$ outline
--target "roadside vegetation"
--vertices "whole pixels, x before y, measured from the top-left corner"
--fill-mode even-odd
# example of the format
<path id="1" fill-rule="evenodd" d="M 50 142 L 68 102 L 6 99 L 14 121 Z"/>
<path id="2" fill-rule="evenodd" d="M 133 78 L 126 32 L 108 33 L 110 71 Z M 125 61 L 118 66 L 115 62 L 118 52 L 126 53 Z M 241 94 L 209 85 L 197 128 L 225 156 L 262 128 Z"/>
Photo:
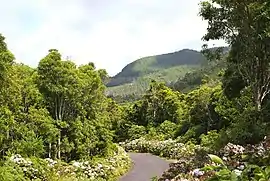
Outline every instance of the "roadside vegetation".
<path id="1" fill-rule="evenodd" d="M 162 177 L 154 179 L 161 181 L 169 180 L 214 181 L 228 180 L 235 181 L 255 180 L 262 181 L 270 180 L 270 140 L 269 136 L 270 82 L 270 4 L 267 0 L 256 1 L 223 0 L 225 1 L 209 0 L 200 3 L 200 16 L 208 22 L 207 34 L 202 38 L 207 41 L 221 39 L 225 39 L 229 46 L 229 50 L 224 53 L 218 47 L 215 51 L 209 50 L 206 45 L 202 51 L 209 62 L 206 68 L 194 71 L 179 78 L 177 82 L 170 86 L 166 83 L 159 80 L 152 80 L 140 96 L 130 102 L 124 101 L 125 97 L 119 97 L 121 104 L 105 95 L 107 77 L 106 71 L 96 69 L 93 63 L 77 66 L 71 60 L 63 60 L 59 51 L 55 49 L 49 50 L 48 54 L 40 60 L 37 68 L 32 68 L 22 64 L 15 63 L 15 57 L 9 50 L 1 34 L 0 39 L 0 180 L 7 181 L 24 181 L 33 180 L 37 181 L 72 180 L 116 180 L 130 168 L 131 162 L 126 152 L 145 152 L 178 161 L 170 164 L 170 168 L 164 172 Z"/>

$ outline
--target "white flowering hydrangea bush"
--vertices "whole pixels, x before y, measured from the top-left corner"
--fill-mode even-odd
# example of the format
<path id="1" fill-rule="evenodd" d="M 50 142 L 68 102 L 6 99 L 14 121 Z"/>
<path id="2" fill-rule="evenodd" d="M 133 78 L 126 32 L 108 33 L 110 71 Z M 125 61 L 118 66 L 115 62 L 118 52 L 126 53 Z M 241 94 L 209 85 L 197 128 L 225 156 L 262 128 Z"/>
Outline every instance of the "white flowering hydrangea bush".
<path id="1" fill-rule="evenodd" d="M 123 147 L 127 152 L 151 153 L 155 155 L 164 157 L 172 159 L 179 159 L 183 157 L 183 155 L 190 155 L 194 154 L 194 150 L 200 147 L 199 145 L 178 143 L 178 141 L 170 139 L 163 141 L 151 140 L 147 140 L 144 138 L 140 138 L 135 140 L 124 142 L 119 143 L 119 145 Z"/>
<path id="2" fill-rule="evenodd" d="M 228 180 L 242 181 L 249 180 L 270 180 L 270 143 L 270 139 L 266 139 L 259 144 L 255 145 L 248 145 L 244 147 L 240 145 L 236 145 L 229 142 L 224 148 L 220 150 L 217 156 L 209 154 L 203 154 L 202 149 L 193 156 L 185 160 L 181 159 L 174 163 L 170 164 L 170 168 L 165 172 L 163 173 L 162 177 L 157 180 L 160 181 L 174 181 L 179 180 L 202 181 L 207 180 L 211 181 Z"/>
<path id="3" fill-rule="evenodd" d="M 49 175 L 52 170 L 48 165 L 47 161 L 43 159 L 33 158 L 24 158 L 20 155 L 18 154 L 14 154 L 16 155 L 13 155 L 6 161 L 4 165 L 6 168 L 11 167 L 21 172 L 25 180 L 29 179 L 32 180 L 46 180 L 48 177 L 48 173 Z"/>
<path id="4" fill-rule="evenodd" d="M 131 164 L 131 161 L 128 155 L 123 148 L 118 146 L 116 152 L 114 152 L 112 156 L 105 159 L 101 159 L 94 162 L 85 161 L 83 162 L 78 162 L 76 161 L 72 163 L 73 167 L 75 168 L 74 172 L 80 177 L 84 178 L 88 178 L 90 180 L 112 180 L 117 178 L 127 172 Z"/>
<path id="5" fill-rule="evenodd" d="M 112 154 L 105 158 L 101 158 L 95 159 L 88 161 L 73 161 L 69 164 L 58 160 L 54 160 L 49 158 L 44 159 L 32 158 L 24 158 L 18 154 L 12 155 L 4 164 L 0 169 L 0 181 L 1 179 L 1 168 L 8 168 L 11 175 L 14 174 L 18 177 L 14 180 L 23 181 L 33 180 L 38 181 L 47 181 L 66 180 L 83 181 L 81 180 L 96 181 L 111 181 L 116 180 L 122 175 L 127 172 L 131 165 L 131 161 L 128 155 L 122 147 L 117 146 Z M 7 176 L 3 176 L 3 178 L 7 178 Z"/>

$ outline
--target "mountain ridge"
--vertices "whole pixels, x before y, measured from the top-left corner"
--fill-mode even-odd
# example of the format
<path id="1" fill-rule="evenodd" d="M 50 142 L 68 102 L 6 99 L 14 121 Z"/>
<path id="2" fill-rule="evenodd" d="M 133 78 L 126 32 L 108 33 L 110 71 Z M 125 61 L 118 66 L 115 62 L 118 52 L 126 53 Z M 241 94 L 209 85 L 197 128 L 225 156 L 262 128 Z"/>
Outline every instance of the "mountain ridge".
<path id="1" fill-rule="evenodd" d="M 211 61 L 209 62 L 204 54 L 200 51 L 189 49 L 182 49 L 182 50 L 170 53 L 162 54 L 161 55 L 149 56 L 138 59 L 126 65 L 118 74 L 111 78 L 111 81 L 107 84 L 106 95 L 114 99 L 118 102 L 127 101 L 133 101 L 139 99 L 145 92 L 149 87 L 150 82 L 153 80 L 160 82 L 165 82 L 168 86 L 181 91 L 188 91 L 196 87 L 204 78 L 206 74 L 208 74 L 215 79 L 216 76 L 212 75 L 217 73 L 224 65 L 219 63 L 217 64 Z M 210 52 L 219 52 L 222 54 L 227 54 L 229 47 L 214 47 L 208 49 L 208 56 Z"/>
<path id="2" fill-rule="evenodd" d="M 186 48 L 181 50 L 169 53 L 160 54 L 158 55 L 148 56 L 140 58 L 128 64 L 118 73 L 115 76 L 111 77 L 110 81 L 107 84 L 107 86 L 110 87 L 121 85 L 126 83 L 130 83 L 134 81 L 139 77 L 148 75 L 155 72 L 166 69 L 182 65 L 198 65 L 204 63 L 205 59 L 205 57 L 198 51 Z"/>

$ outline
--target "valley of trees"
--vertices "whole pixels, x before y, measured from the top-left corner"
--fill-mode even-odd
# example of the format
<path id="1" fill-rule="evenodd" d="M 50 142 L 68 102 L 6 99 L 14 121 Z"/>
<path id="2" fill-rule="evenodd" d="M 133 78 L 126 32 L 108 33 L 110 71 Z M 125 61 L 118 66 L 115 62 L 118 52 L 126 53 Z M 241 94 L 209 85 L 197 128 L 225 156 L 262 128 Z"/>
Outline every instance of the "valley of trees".
<path id="1" fill-rule="evenodd" d="M 206 46 L 203 52 L 208 61 L 204 66 L 185 74 L 175 82 L 167 84 L 157 79 L 145 85 L 146 90 L 139 96 L 134 92 L 130 99 L 121 95 L 115 100 L 107 97 L 105 93 L 107 80 L 106 71 L 96 69 L 93 63 L 77 66 L 71 61 L 62 59 L 60 52 L 55 49 L 49 50 L 48 55 L 40 60 L 37 68 L 31 68 L 25 65 L 14 62 L 14 55 L 9 51 L 2 35 L 0 37 L 0 170 L 0 179 L 5 180 L 12 175 L 23 175 L 22 180 L 31 180 L 24 172 L 15 174 L 14 167 L 6 164 L 8 156 L 19 154 L 25 157 L 59 160 L 67 164 L 73 161 L 102 159 L 108 157 L 115 149 L 115 144 L 120 142 L 127 151 L 149 152 L 162 156 L 179 159 L 178 165 L 168 170 L 159 180 L 172 179 L 178 176 L 191 180 L 270 180 L 270 146 L 268 138 L 270 129 L 270 113 L 270 2 L 265 0 L 255 1 L 226 0 L 222 1 L 214 0 L 200 2 L 200 16 L 208 22 L 207 32 L 203 38 L 205 41 L 223 39 L 229 44 L 229 48 L 224 51 L 214 51 Z M 201 173 L 191 175 L 193 169 L 198 169 L 196 173 Z"/>

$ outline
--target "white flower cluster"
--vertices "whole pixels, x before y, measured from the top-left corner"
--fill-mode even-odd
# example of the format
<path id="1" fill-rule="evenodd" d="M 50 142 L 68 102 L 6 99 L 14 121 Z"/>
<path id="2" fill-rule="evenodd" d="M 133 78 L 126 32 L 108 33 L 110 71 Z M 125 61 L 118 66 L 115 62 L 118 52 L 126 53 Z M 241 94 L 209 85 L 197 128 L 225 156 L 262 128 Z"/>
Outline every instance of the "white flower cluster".
<path id="1" fill-rule="evenodd" d="M 171 179 L 167 179 L 164 181 L 191 181 L 185 178 L 180 178 L 178 179 L 173 179 L 169 180 Z"/>
<path id="2" fill-rule="evenodd" d="M 201 169 L 195 169 L 191 172 L 192 176 L 197 177 L 204 175 L 205 172 L 200 170 Z"/>
<path id="3" fill-rule="evenodd" d="M 50 167 L 54 167 L 55 165 L 56 163 L 57 165 L 57 161 L 54 160 L 50 158 L 47 158 L 44 160 L 48 162 L 48 166 Z"/>
<path id="4" fill-rule="evenodd" d="M 190 150 L 190 147 L 184 144 L 171 139 L 163 141 L 151 140 L 147 140 L 144 138 L 138 138 L 140 139 L 133 140 L 129 142 L 123 142 L 119 143 L 126 151 L 145 152 L 154 154 L 160 156 L 166 157 L 174 159 L 178 159 L 182 157 L 184 153 L 185 154 L 190 154 L 191 151 L 198 147 L 201 147 L 198 145 L 194 145 L 195 147 Z"/>
<path id="5" fill-rule="evenodd" d="M 120 169 L 125 168 L 130 165 L 131 161 L 128 155 L 122 147 L 118 146 L 117 145 L 117 149 L 110 158 L 107 158 L 102 160 L 98 163 L 96 163 L 92 161 L 84 161 L 82 162 L 74 161 L 69 165 L 60 167 L 60 170 L 57 171 L 57 175 L 60 176 L 62 172 L 62 174 L 68 174 L 75 175 L 79 177 L 87 178 L 90 180 L 97 180 L 98 178 L 102 178 L 106 180 L 107 180 L 110 175 L 114 175 L 118 170 L 116 169 Z M 35 169 L 33 164 L 31 160 L 23 158 L 21 155 L 17 154 L 10 157 L 10 161 L 18 165 L 22 170 L 33 178 L 35 179 L 38 178 L 39 174 L 38 175 L 39 170 Z M 48 163 L 48 167 L 53 169 L 57 168 L 55 167 L 58 162 L 50 158 L 43 159 Z"/>
<path id="6" fill-rule="evenodd" d="M 256 145 L 248 145 L 247 153 L 254 153 L 253 155 L 256 157 L 263 157 L 263 156 L 268 154 L 269 150 L 269 148 L 267 146 L 265 147 L 264 143 L 260 143 Z"/>
<path id="7" fill-rule="evenodd" d="M 233 172 L 238 176 L 240 176 L 242 173 L 242 171 L 237 169 L 234 169 Z"/>
<path id="8" fill-rule="evenodd" d="M 10 158 L 10 162 L 11 161 L 17 164 L 18 165 L 22 166 L 26 166 L 27 167 L 32 165 L 32 161 L 31 160 L 27 160 L 23 158 L 20 154 L 14 154 L 16 155 L 12 155 Z"/>
<path id="9" fill-rule="evenodd" d="M 234 155 L 243 154 L 245 150 L 245 148 L 243 146 L 239 145 L 235 145 L 231 143 L 229 143 L 224 147 L 225 155 L 225 156 L 230 155 Z"/>
<path id="10" fill-rule="evenodd" d="M 90 180 L 96 180 L 99 178 L 108 178 L 108 174 L 109 175 L 113 174 L 116 170 L 117 169 L 125 167 L 130 164 L 130 159 L 128 155 L 122 147 L 118 147 L 118 149 L 115 153 L 114 151 L 114 156 L 106 159 L 106 160 L 103 161 L 95 164 L 88 161 L 82 162 L 75 161 L 72 165 L 75 169 L 75 173 L 79 173 L 78 174 L 82 173 L 84 177 L 86 177 Z"/>
<path id="11" fill-rule="evenodd" d="M 33 162 L 29 159 L 27 159 L 23 158 L 20 154 L 14 154 L 16 155 L 12 155 L 9 160 L 14 163 L 21 167 L 24 172 L 30 174 L 31 178 L 35 179 L 39 178 L 37 176 L 38 174 L 38 170 L 32 167 L 33 166 Z"/>
<path id="12" fill-rule="evenodd" d="M 266 153 L 267 149 L 265 148 L 263 144 L 259 144 L 256 148 L 256 152 L 254 152 L 258 155 L 255 155 L 259 157 L 262 156 Z"/>

